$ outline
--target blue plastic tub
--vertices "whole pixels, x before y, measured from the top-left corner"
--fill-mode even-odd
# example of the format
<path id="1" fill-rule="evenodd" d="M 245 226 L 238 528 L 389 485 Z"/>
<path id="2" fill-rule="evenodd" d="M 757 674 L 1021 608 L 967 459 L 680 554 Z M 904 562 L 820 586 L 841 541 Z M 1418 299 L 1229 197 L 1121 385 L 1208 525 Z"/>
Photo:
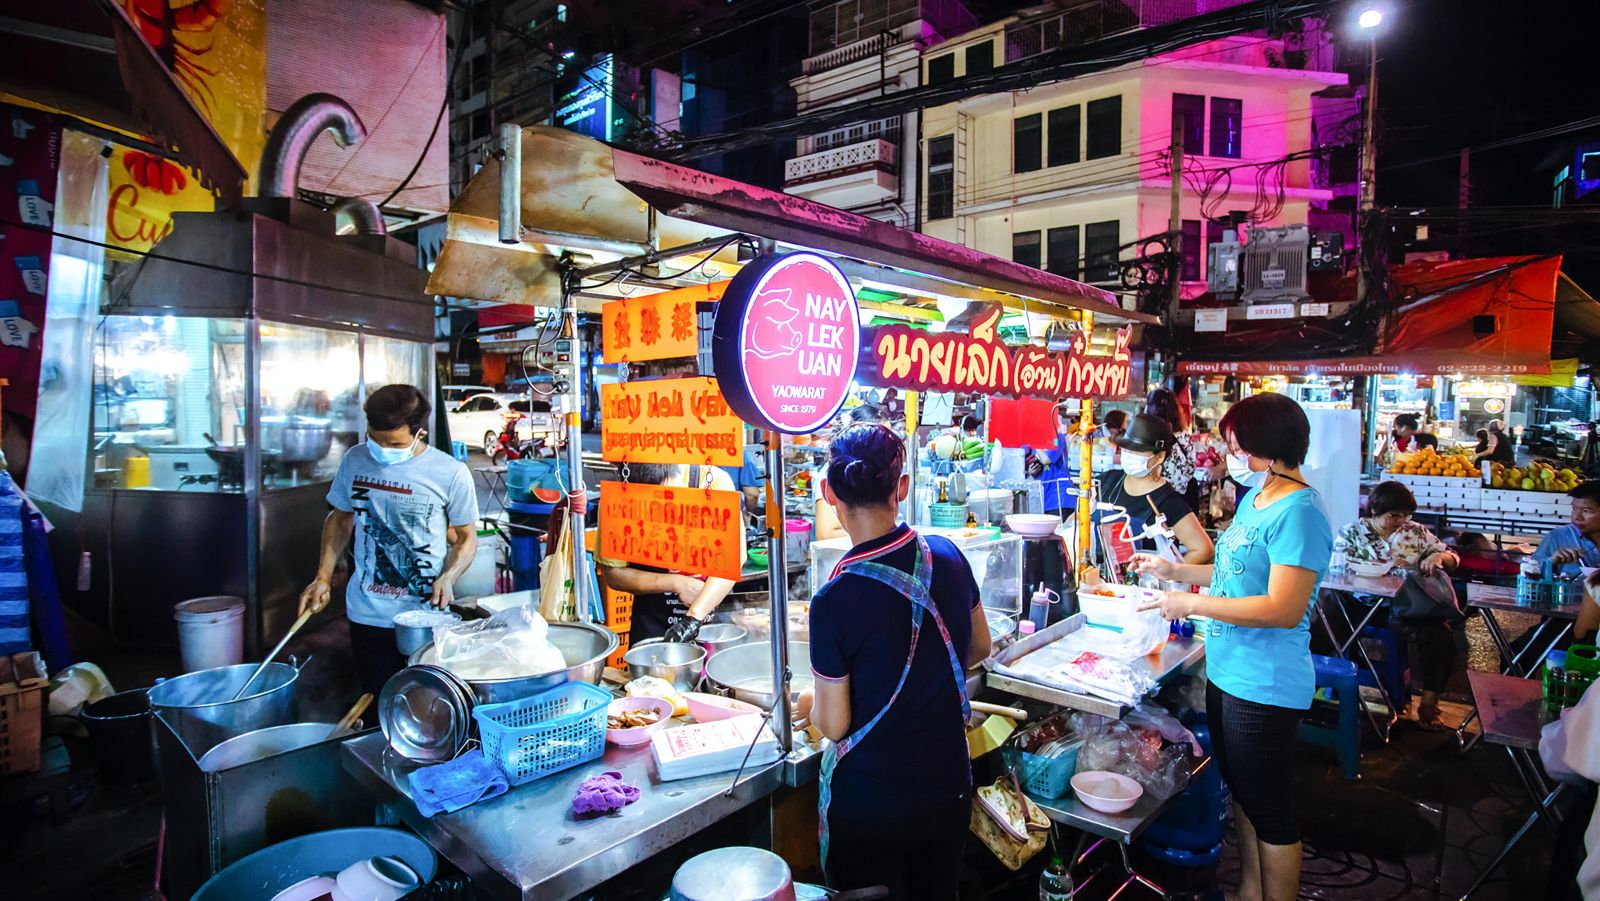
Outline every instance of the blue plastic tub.
<path id="1" fill-rule="evenodd" d="M 220 871 L 202 885 L 190 901 L 269 901 L 277 892 L 311 876 L 337 873 L 354 863 L 375 856 L 397 856 L 416 871 L 425 885 L 436 875 L 437 858 L 431 847 L 416 835 L 399 829 L 375 827 L 359 827 L 330 830 L 290 839 L 249 854 Z"/>

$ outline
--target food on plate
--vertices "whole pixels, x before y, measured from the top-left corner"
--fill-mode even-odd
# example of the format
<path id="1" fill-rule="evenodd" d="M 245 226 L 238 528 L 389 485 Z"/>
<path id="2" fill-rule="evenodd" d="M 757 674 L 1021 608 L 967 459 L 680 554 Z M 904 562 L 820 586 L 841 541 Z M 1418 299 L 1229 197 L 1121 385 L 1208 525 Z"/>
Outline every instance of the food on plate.
<path id="1" fill-rule="evenodd" d="M 645 708 L 629 710 L 617 715 L 608 715 L 608 729 L 622 729 L 637 728 L 652 725 L 659 721 L 660 715 L 657 710 Z"/>
<path id="2" fill-rule="evenodd" d="M 657 698 L 672 704 L 674 717 L 688 715 L 687 701 L 666 680 L 652 676 L 642 676 L 628 682 L 624 687 L 625 694 L 629 697 L 646 697 Z"/>

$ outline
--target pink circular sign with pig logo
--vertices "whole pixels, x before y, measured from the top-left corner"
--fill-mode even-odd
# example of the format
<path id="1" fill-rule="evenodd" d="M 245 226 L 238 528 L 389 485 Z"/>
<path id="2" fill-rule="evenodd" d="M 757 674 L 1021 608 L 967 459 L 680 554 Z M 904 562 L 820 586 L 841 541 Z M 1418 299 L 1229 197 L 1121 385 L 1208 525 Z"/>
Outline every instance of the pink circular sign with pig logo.
<path id="1" fill-rule="evenodd" d="M 798 252 L 760 258 L 747 264 L 731 282 L 717 306 L 713 330 L 713 358 L 720 389 L 734 411 L 746 422 L 790 434 L 807 434 L 817 430 L 837 415 L 854 380 L 859 353 L 860 321 L 854 291 L 838 267 L 817 253 Z"/>

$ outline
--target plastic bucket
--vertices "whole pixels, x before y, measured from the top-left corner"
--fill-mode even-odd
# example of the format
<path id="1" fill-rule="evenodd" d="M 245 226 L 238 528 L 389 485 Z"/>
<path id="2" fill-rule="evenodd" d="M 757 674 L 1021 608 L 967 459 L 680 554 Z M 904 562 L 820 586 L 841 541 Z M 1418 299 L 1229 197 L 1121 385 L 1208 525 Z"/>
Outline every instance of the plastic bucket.
<path id="1" fill-rule="evenodd" d="M 181 661 L 185 673 L 234 665 L 243 662 L 243 620 L 246 602 L 237 596 L 209 596 L 182 601 L 175 605 L 173 614 L 178 626 Z"/>
<path id="2" fill-rule="evenodd" d="M 149 725 L 151 712 L 148 689 L 141 688 L 117 693 L 84 706 L 79 714 L 88 732 L 91 749 L 104 779 L 113 784 L 134 784 L 152 779 L 155 774 L 152 740 Z"/>
<path id="3" fill-rule="evenodd" d="M 812 539 L 812 526 L 809 521 L 797 518 L 785 520 L 785 534 L 786 554 L 789 561 L 805 560 L 808 556 Z"/>
<path id="4" fill-rule="evenodd" d="M 192 897 L 191 901 L 236 901 L 240 899 L 269 899 L 282 890 L 308 877 L 323 873 L 337 873 L 354 863 L 376 856 L 395 856 L 404 861 L 425 883 L 432 882 L 437 868 L 437 856 L 425 841 L 404 830 L 379 827 L 359 827 L 333 830 L 300 836 L 262 849 L 239 859 L 211 877 Z"/>

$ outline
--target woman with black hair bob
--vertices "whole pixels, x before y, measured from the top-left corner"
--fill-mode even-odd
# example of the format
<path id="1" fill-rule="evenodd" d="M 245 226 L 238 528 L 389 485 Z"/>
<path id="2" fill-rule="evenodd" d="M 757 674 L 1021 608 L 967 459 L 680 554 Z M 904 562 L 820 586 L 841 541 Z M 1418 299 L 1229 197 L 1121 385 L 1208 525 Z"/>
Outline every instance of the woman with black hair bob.
<path id="1" fill-rule="evenodd" d="M 1292 803 L 1293 756 L 1299 722 L 1315 691 L 1309 626 L 1317 586 L 1329 564 L 1334 536 L 1316 495 L 1300 470 L 1309 450 L 1310 426 L 1303 409 L 1287 396 L 1265 392 L 1233 404 L 1218 426 L 1229 447 L 1229 476 L 1250 489 L 1239 502 L 1233 523 L 1216 539 L 1214 564 L 1176 564 L 1154 555 L 1136 554 L 1135 568 L 1167 580 L 1209 585 L 1209 595 L 1167 591 L 1156 605 L 1168 619 L 1208 617 L 1206 641 L 1208 677 L 1207 712 L 1215 759 L 1234 799 L 1234 820 L 1241 860 L 1240 897 L 1292 901 L 1298 894 L 1302 849 Z"/>
<path id="2" fill-rule="evenodd" d="M 812 601 L 809 628 L 815 691 L 802 694 L 797 710 L 827 737 L 819 783 L 819 818 L 824 868 L 836 891 L 886 885 L 895 899 L 956 899 L 960 862 L 969 820 L 971 773 L 965 734 L 968 707 L 964 671 L 988 657 L 991 639 L 973 575 L 963 555 L 948 538 L 920 535 L 898 519 L 898 508 L 909 492 L 904 443 L 883 425 L 851 425 L 832 439 L 823 490 L 854 544 Z"/>

